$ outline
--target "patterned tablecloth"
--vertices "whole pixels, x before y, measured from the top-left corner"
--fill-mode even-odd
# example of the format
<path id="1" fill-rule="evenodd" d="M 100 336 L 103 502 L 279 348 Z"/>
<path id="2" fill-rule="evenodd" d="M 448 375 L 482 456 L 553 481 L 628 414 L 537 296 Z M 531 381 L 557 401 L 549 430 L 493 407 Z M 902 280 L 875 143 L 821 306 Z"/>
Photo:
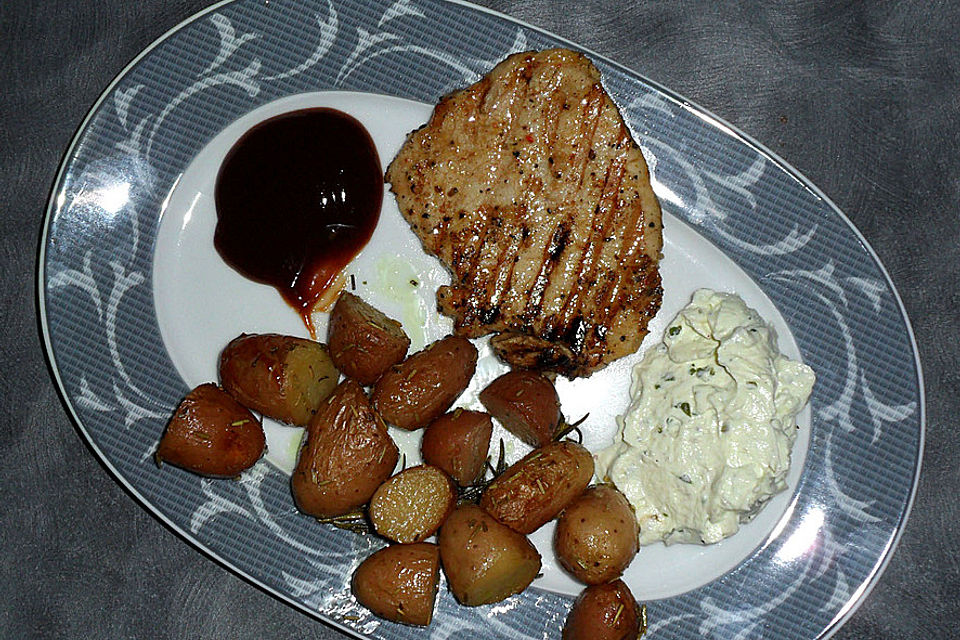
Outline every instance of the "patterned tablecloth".
<path id="1" fill-rule="evenodd" d="M 960 425 L 959 339 L 960 190 L 958 186 L 960 131 L 960 5 L 921 2 L 823 3 L 807 0 L 780 3 L 746 2 L 728 5 L 703 0 L 625 3 L 597 0 L 570 3 L 538 0 L 498 2 L 484 0 L 481 4 L 557 34 L 635 70 L 724 118 L 796 167 L 845 212 L 876 251 L 897 286 L 916 333 L 927 389 L 926 455 L 915 507 L 900 544 L 880 582 L 835 638 L 867 640 L 953 638 L 960 615 L 960 565 L 955 541 L 960 533 L 960 440 L 953 435 Z M 131 499 L 98 462 L 72 424 L 56 390 L 39 334 L 36 301 L 37 249 L 46 202 L 62 156 L 89 108 L 118 72 L 156 38 L 209 3 L 202 0 L 29 3 L 21 1 L 0 4 L 0 115 L 0 200 L 3 318 L 0 334 L 4 362 L 16 366 L 2 378 L 0 438 L 0 532 L 6 559 L 0 570 L 0 637 L 211 638 L 341 638 L 342 634 L 262 592 L 196 551 Z M 759 626 L 742 637 L 763 637 Z M 729 625 L 715 637 L 734 637 Z"/>

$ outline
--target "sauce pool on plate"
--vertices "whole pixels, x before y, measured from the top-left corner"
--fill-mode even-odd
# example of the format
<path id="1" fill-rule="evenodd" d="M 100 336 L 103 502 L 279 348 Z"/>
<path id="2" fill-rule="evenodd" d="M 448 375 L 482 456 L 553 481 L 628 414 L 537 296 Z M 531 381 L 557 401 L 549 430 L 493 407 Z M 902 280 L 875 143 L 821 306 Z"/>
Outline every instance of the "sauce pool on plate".
<path id="1" fill-rule="evenodd" d="M 312 336 L 316 336 L 309 314 L 335 285 L 342 270 L 368 242 L 379 218 L 383 195 L 383 173 L 373 140 L 359 121 L 344 112 L 328 108 L 312 108 L 282 114 L 262 122 L 245 133 L 229 151 L 219 171 L 214 192 L 218 219 L 213 244 L 225 262 L 247 278 L 275 287 L 300 314 Z"/>

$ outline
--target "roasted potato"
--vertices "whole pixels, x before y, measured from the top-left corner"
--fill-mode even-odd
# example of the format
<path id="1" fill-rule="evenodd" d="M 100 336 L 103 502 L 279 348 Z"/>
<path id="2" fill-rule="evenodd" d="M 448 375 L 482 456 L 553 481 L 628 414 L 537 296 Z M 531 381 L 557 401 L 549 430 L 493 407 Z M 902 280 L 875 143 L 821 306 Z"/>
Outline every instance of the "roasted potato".
<path id="1" fill-rule="evenodd" d="M 330 315 L 328 329 L 328 345 L 333 362 L 339 371 L 365 385 L 372 385 L 389 367 L 402 361 L 406 355 L 410 342 L 400 323 L 388 317 L 355 295 L 344 291 L 338 299 Z"/>
<path id="2" fill-rule="evenodd" d="M 221 383 L 225 390 L 245 406 L 266 416 L 304 427 L 336 386 L 339 375 L 324 345 L 311 340 L 274 334 L 244 334 L 230 342 L 221 354 L 219 368 Z"/>
<path id="3" fill-rule="evenodd" d="M 181 402 L 166 427 L 155 454 L 156 463 L 166 462 L 201 475 L 213 477 L 234 477 L 255 464 L 263 455 L 265 448 L 265 437 L 261 424 L 249 410 L 237 402 L 234 398 L 212 383 L 205 383 L 192 390 Z"/>
<path id="4" fill-rule="evenodd" d="M 405 470 L 386 481 L 377 489 L 370 501 L 368 515 L 377 533 L 391 540 L 402 543 L 420 542 L 436 532 L 456 504 L 456 486 L 448 475 L 438 467 L 427 465 L 419 465 Z"/>
<path id="5" fill-rule="evenodd" d="M 487 457 L 492 430 L 492 423 L 489 415 L 482 412 L 457 409 L 452 412 L 444 414 L 429 424 L 424 432 L 421 444 L 421 455 L 426 463 L 437 466 L 448 474 L 461 486 L 469 486 L 478 481 L 482 474 Z"/>
<path id="6" fill-rule="evenodd" d="M 353 575 L 351 587 L 357 601 L 378 616 L 395 622 L 412 625 L 425 626 L 431 622 L 439 579 L 439 551 L 437 545 L 426 543 L 417 543 L 388 546 L 374 553 L 361 563 Z"/>
<path id="7" fill-rule="evenodd" d="M 502 375 L 490 383 L 479 395 L 480 401 L 491 415 L 495 418 L 509 431 L 528 444 L 534 447 L 542 447 L 553 439 L 561 419 L 560 402 L 553 383 L 541 374 L 531 370 L 515 370 Z"/>
<path id="8" fill-rule="evenodd" d="M 570 441 L 552 442 L 533 451 L 506 470 L 486 488 L 479 505 L 500 522 L 520 533 L 529 534 L 554 518 L 577 496 L 587 487 L 594 473 L 594 464 L 591 454 L 582 446 Z"/>
<path id="9" fill-rule="evenodd" d="M 402 429 L 413 430 L 424 427 L 447 410 L 467 386 L 475 370 L 478 354 L 473 344 L 467 339 L 457 336 L 449 336 L 435 342 L 423 350 L 408 357 L 405 361 L 392 367 L 379 378 L 372 392 L 372 400 L 375 407 L 386 421 Z"/>
<path id="10" fill-rule="evenodd" d="M 541 568 L 541 558 L 532 543 L 524 536 L 502 525 L 476 505 L 467 503 L 456 508 L 442 525 L 438 538 L 441 560 L 451 592 L 462 605 L 475 606 L 497 602 L 522 591 L 534 580 Z"/>
<path id="11" fill-rule="evenodd" d="M 641 631 L 642 623 L 641 610 L 629 589 L 621 580 L 610 583 L 588 586 L 576 599 L 566 620 L 562 633 L 562 640 L 637 640 Z"/>
<path id="12" fill-rule="evenodd" d="M 605 583 L 618 578 L 637 554 L 639 529 L 635 514 L 625 496 L 611 485 L 600 485 L 589 488 L 571 502 L 561 514 L 555 531 L 554 546 L 557 558 L 563 567 L 580 581 L 588 585 Z"/>
<path id="13" fill-rule="evenodd" d="M 316 517 L 328 517 L 346 514 L 367 503 L 378 487 L 391 475 L 398 458 L 398 448 L 370 404 L 359 383 L 348 378 L 339 385 L 323 404 L 308 426 L 305 445 L 301 449 L 296 467 L 291 477 L 291 488 L 296 505 L 303 512 Z"/>

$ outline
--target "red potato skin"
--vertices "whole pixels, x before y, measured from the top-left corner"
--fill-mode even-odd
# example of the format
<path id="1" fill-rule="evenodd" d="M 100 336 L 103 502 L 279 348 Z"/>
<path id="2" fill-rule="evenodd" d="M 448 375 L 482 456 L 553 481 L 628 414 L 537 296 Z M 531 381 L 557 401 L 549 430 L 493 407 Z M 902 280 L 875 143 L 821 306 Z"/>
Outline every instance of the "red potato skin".
<path id="1" fill-rule="evenodd" d="M 355 295 L 343 291 L 331 312 L 328 328 L 328 344 L 333 362 L 339 371 L 366 386 L 373 385 L 387 369 L 403 360 L 411 342 L 398 322 L 388 317 Z"/>
<path id="2" fill-rule="evenodd" d="M 426 427 L 421 444 L 421 454 L 425 462 L 443 469 L 448 474 L 461 486 L 469 486 L 478 481 L 484 469 L 484 464 L 487 458 L 493 425 L 489 415 L 483 412 L 458 409 L 440 416 Z"/>
<path id="3" fill-rule="evenodd" d="M 221 353 L 219 371 L 222 387 L 243 405 L 266 416 L 294 425 L 305 426 L 336 385 L 339 375 L 330 358 L 326 346 L 311 340 L 276 334 L 243 334 L 229 343 Z M 303 359 L 308 353 L 309 366 Z"/>
<path id="4" fill-rule="evenodd" d="M 532 543 L 524 536 L 499 523 L 477 505 L 466 503 L 455 508 L 441 528 L 438 537 L 442 565 L 447 578 L 448 586 L 458 602 L 466 606 L 476 606 L 498 602 L 527 588 L 536 577 L 542 566 L 541 557 Z"/>
<path id="5" fill-rule="evenodd" d="M 466 388 L 475 371 L 478 355 L 476 347 L 467 339 L 457 336 L 449 336 L 433 343 L 425 349 L 410 356 L 403 362 L 392 367 L 380 377 L 373 390 L 371 398 L 375 408 L 386 421 L 402 429 L 415 430 L 426 426 L 446 411 Z"/>
<path id="6" fill-rule="evenodd" d="M 613 582 L 587 587 L 575 600 L 562 631 L 562 640 L 637 640 L 641 630 L 642 619 L 640 609 L 634 597 L 626 585 L 620 579 Z"/>
<path id="7" fill-rule="evenodd" d="M 367 503 L 375 491 L 392 473 L 399 456 L 398 448 L 370 404 L 358 382 L 348 379 L 339 385 L 324 403 L 308 427 L 305 445 L 301 449 L 296 467 L 291 477 L 291 488 L 296 505 L 301 512 L 317 517 L 330 517 L 348 513 Z"/>
<path id="8" fill-rule="evenodd" d="M 568 505 L 559 518 L 554 537 L 554 546 L 557 558 L 562 566 L 577 579 L 588 585 L 606 583 L 619 577 L 637 554 L 639 529 L 635 514 L 628 501 L 622 493 L 609 484 L 590 487 Z"/>
<path id="9" fill-rule="evenodd" d="M 426 626 L 431 623 L 439 578 L 439 550 L 436 544 L 422 543 L 392 545 L 379 550 L 367 558 L 355 571 L 351 584 L 351 589 L 358 602 L 382 618 L 407 625 Z"/>
<path id="10" fill-rule="evenodd" d="M 220 478 L 235 477 L 252 466 L 261 458 L 265 448 L 265 437 L 261 424 L 252 413 L 219 387 L 209 382 L 196 387 L 183 399 L 169 422 L 154 457 L 158 463 L 166 462 L 201 475 Z"/>
<path id="11" fill-rule="evenodd" d="M 593 476 L 594 466 L 592 455 L 582 446 L 570 441 L 552 442 L 533 451 L 510 467 L 486 488 L 479 505 L 501 523 L 520 533 L 529 534 L 554 518 L 586 488 Z"/>
<path id="12" fill-rule="evenodd" d="M 538 372 L 529 370 L 513 370 L 499 377 L 490 383 L 479 395 L 480 401 L 491 415 L 495 418 L 509 431 L 526 443 L 536 448 L 545 445 L 553 439 L 561 419 L 560 401 L 553 383 Z"/>

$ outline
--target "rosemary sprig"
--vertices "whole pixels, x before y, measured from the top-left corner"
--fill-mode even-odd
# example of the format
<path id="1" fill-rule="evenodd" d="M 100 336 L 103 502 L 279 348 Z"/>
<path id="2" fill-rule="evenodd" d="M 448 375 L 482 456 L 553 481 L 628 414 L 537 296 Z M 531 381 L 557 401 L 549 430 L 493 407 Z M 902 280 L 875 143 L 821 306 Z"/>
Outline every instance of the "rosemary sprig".
<path id="1" fill-rule="evenodd" d="M 499 455 L 496 467 L 490 467 L 488 459 L 487 465 L 493 475 L 493 479 L 499 476 L 505 471 L 507 467 L 505 455 L 505 446 L 504 441 L 501 437 L 499 444 Z"/>
<path id="2" fill-rule="evenodd" d="M 614 618 L 610 626 L 616 626 L 622 613 L 624 609 L 624 605 L 620 603 L 617 610 Z"/>
<path id="3" fill-rule="evenodd" d="M 470 502 L 474 503 L 478 502 L 483 493 L 490 483 L 504 472 L 507 467 L 505 455 L 505 446 L 504 441 L 501 437 L 499 445 L 499 458 L 495 467 L 490 464 L 489 456 L 485 463 L 492 476 L 486 479 L 482 479 L 475 484 L 465 487 L 458 488 L 458 504 Z"/>
<path id="4" fill-rule="evenodd" d="M 561 416 L 561 421 L 554 439 L 555 441 L 559 441 L 572 432 L 576 432 L 578 436 L 578 441 L 581 445 L 583 441 L 583 435 L 578 427 L 591 415 L 588 413 L 572 424 L 566 422 L 565 418 Z"/>
<path id="5" fill-rule="evenodd" d="M 343 515 L 317 518 L 318 522 L 324 524 L 330 524 L 341 529 L 347 530 L 359 534 L 368 534 L 373 533 L 373 528 L 364 509 L 360 509 Z"/>

